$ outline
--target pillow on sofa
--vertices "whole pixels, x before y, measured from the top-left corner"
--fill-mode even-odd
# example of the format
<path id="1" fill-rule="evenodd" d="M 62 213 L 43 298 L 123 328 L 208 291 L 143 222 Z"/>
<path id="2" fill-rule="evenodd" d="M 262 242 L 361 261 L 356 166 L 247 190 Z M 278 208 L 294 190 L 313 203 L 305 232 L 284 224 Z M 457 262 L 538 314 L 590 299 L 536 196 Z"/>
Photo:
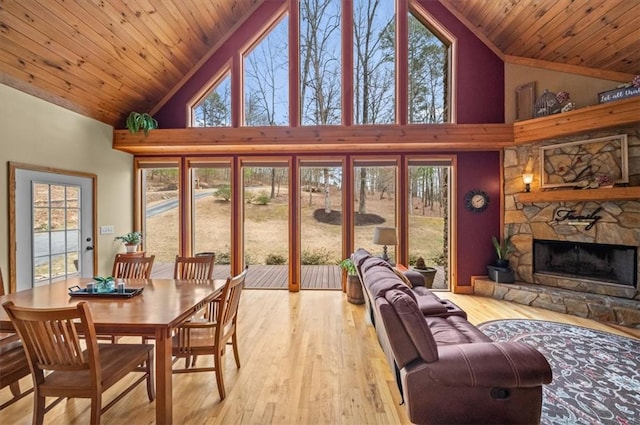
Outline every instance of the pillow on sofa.
<path id="1" fill-rule="evenodd" d="M 425 279 L 423 275 L 418 272 L 411 270 L 407 270 L 403 272 L 404 276 L 411 282 L 413 288 L 414 287 L 421 286 L 421 287 L 425 287 Z"/>
<path id="2" fill-rule="evenodd" d="M 392 270 L 402 281 L 402 282 L 410 288 L 413 288 L 413 284 L 405 274 L 406 273 L 404 273 L 400 271 L 395 268 L 392 268 Z"/>

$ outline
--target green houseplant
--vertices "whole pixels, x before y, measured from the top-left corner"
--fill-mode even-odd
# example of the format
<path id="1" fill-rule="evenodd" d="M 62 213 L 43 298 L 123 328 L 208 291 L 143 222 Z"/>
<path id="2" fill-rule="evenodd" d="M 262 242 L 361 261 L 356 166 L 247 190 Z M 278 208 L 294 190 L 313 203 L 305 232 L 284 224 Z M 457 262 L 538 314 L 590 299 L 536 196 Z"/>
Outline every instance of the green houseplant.
<path id="1" fill-rule="evenodd" d="M 135 252 L 138 246 L 142 241 L 143 236 L 141 232 L 135 231 L 133 232 L 127 233 L 123 235 L 115 237 L 114 240 L 118 240 L 124 243 L 127 252 Z"/>
<path id="2" fill-rule="evenodd" d="M 345 258 L 338 264 L 344 271 L 346 275 L 343 279 L 343 291 L 346 286 L 347 300 L 353 304 L 364 304 L 364 296 L 359 278 L 357 272 L 355 264 L 351 258 Z"/>
<path id="3" fill-rule="evenodd" d="M 503 240 L 500 242 L 496 236 L 492 236 L 492 243 L 494 247 L 496 254 L 496 260 L 495 264 L 497 267 L 508 268 L 509 264 L 509 259 L 508 261 L 507 256 L 511 251 L 511 235 L 507 234 Z"/>
<path id="4" fill-rule="evenodd" d="M 351 258 L 347 258 L 342 260 L 339 264 L 340 267 L 344 270 L 345 270 L 348 276 L 356 276 L 357 278 L 357 273 L 355 265 Z"/>
<path id="5" fill-rule="evenodd" d="M 149 133 L 149 131 L 158 127 L 158 122 L 150 114 L 146 113 L 131 112 L 127 118 L 126 122 L 126 126 L 130 133 L 134 134 L 143 129 L 145 136 Z"/>

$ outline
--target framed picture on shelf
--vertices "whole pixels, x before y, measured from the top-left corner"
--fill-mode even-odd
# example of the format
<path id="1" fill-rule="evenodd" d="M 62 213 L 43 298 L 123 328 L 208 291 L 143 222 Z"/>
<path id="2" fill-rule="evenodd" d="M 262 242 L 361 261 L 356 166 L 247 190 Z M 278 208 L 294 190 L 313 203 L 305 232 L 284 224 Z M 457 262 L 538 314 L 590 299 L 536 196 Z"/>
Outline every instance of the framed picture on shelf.
<path id="1" fill-rule="evenodd" d="M 544 146 L 540 148 L 541 188 L 570 187 L 595 187 L 589 185 L 595 183 L 596 188 L 605 181 L 609 184 L 628 183 L 629 179 L 628 164 L 628 149 L 627 134 L 612 136 Z"/>
<path id="2" fill-rule="evenodd" d="M 531 82 L 516 88 L 516 121 L 526 120 L 534 117 L 535 91 L 535 82 Z"/>

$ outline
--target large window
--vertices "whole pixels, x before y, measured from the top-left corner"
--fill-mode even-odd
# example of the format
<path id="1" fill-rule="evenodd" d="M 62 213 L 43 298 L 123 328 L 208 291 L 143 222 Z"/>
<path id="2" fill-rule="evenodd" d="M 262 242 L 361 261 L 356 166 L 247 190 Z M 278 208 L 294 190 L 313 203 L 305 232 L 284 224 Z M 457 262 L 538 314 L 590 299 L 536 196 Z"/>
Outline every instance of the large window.
<path id="1" fill-rule="evenodd" d="M 173 164 L 171 162 L 161 163 L 139 163 L 142 168 L 140 177 L 141 181 L 142 194 L 143 234 L 143 247 L 147 253 L 155 255 L 154 270 L 158 269 L 164 264 L 173 264 L 176 256 L 180 251 L 180 223 L 181 219 L 180 208 L 180 169 L 177 163 Z"/>
<path id="2" fill-rule="evenodd" d="M 244 265 L 263 265 L 271 267 L 261 269 L 276 272 L 275 277 L 268 283 L 264 282 L 256 276 L 245 283 L 246 287 L 261 287 L 265 284 L 272 288 L 276 287 L 284 289 L 288 288 L 289 236 L 289 168 L 288 162 L 265 162 L 261 163 L 245 162 L 242 169 L 243 177 L 244 220 L 243 224 L 244 244 Z"/>
<path id="3" fill-rule="evenodd" d="M 409 264 L 415 265 L 416 260 L 421 257 L 424 261 L 426 266 L 436 269 L 434 282 L 432 287 L 438 289 L 448 289 L 450 202 L 449 203 L 451 162 L 447 160 L 440 161 L 413 159 L 409 161 L 407 193 L 408 203 L 408 242 Z"/>
<path id="4" fill-rule="evenodd" d="M 288 16 L 284 16 L 271 30 L 253 49 L 244 56 L 244 123 L 248 126 L 266 126 L 289 125 L 289 97 L 288 72 L 289 68 L 288 55 L 282 53 L 288 51 Z"/>
<path id="5" fill-rule="evenodd" d="M 192 109 L 191 125 L 195 127 L 220 127 L 231 126 L 231 73 L 227 71 L 222 79 L 217 82 Z"/>
<path id="6" fill-rule="evenodd" d="M 359 124 L 378 124 L 393 123 L 395 119 L 395 48 L 395 18 L 394 3 L 387 0 L 354 0 L 354 26 L 353 31 L 354 53 L 354 70 L 353 74 L 354 96 L 354 123 Z"/>
<path id="7" fill-rule="evenodd" d="M 343 237 L 343 170 L 341 162 L 331 161 L 317 161 L 301 161 L 299 169 L 300 181 L 300 196 L 299 200 L 300 218 L 300 239 L 301 285 L 302 289 L 339 289 L 340 278 L 334 279 L 332 275 L 340 275 L 338 264 L 342 258 L 341 248 Z"/>
<path id="8" fill-rule="evenodd" d="M 301 0 L 300 5 L 300 75 L 301 123 L 305 125 L 317 125 L 340 124 L 341 116 L 341 3 L 333 0 Z"/>
<path id="9" fill-rule="evenodd" d="M 408 55 L 409 74 L 408 87 L 408 123 L 441 123 L 449 121 L 449 111 L 447 105 L 447 96 L 446 89 L 448 65 L 448 47 L 413 14 L 409 12 L 409 32 Z"/>
<path id="10" fill-rule="evenodd" d="M 217 276 L 229 276 L 230 268 L 232 253 L 231 221 L 232 213 L 232 184 L 230 163 L 226 162 L 204 162 L 192 161 L 190 165 L 191 183 L 191 250 L 194 255 L 213 252 L 216 258 L 214 271 Z"/>
<path id="11" fill-rule="evenodd" d="M 407 5 L 402 4 L 402 14 L 399 19 L 395 0 L 298 0 L 297 9 L 297 34 L 289 34 L 290 10 L 279 9 L 271 16 L 264 16 L 265 26 L 261 33 L 247 39 L 249 49 L 241 51 L 242 65 L 231 67 L 232 55 L 215 73 L 223 76 L 204 97 L 198 97 L 191 106 L 192 126 L 226 126 L 233 121 L 248 126 L 278 126 L 299 125 L 376 124 L 424 124 L 450 122 L 452 118 L 451 89 L 451 60 L 453 37 L 436 22 L 432 22 L 417 0 L 400 0 L 408 3 L 409 14 L 404 15 Z M 242 81 L 239 99 L 229 99 L 231 78 Z M 293 69 L 297 70 L 297 81 L 288 81 Z M 232 108 L 232 102 L 243 102 L 243 108 Z M 297 46 L 290 47 L 288 41 L 296 38 Z M 342 50 L 345 45 L 352 46 L 347 53 Z M 406 118 L 403 113 L 396 115 L 397 110 L 406 111 Z M 398 34 L 409 34 L 401 39 Z M 298 116 L 289 116 L 296 110 Z"/>
<path id="12" fill-rule="evenodd" d="M 362 247 L 377 255 L 381 255 L 384 247 L 374 243 L 374 236 L 376 227 L 389 228 L 396 228 L 397 195 L 396 191 L 397 181 L 397 167 L 395 161 L 356 161 L 354 169 L 354 222 L 355 247 Z M 396 259 L 396 245 L 388 246 L 388 254 L 392 261 Z"/>

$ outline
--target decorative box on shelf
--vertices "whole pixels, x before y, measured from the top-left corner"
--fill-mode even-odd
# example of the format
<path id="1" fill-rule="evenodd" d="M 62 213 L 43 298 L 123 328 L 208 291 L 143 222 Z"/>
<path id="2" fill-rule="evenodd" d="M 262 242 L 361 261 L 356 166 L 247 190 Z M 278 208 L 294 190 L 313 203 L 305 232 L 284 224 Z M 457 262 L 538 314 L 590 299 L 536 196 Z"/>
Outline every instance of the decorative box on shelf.
<path id="1" fill-rule="evenodd" d="M 631 86 L 627 87 L 623 87 L 599 93 L 598 98 L 600 104 L 632 97 L 640 96 L 640 87 Z"/>

